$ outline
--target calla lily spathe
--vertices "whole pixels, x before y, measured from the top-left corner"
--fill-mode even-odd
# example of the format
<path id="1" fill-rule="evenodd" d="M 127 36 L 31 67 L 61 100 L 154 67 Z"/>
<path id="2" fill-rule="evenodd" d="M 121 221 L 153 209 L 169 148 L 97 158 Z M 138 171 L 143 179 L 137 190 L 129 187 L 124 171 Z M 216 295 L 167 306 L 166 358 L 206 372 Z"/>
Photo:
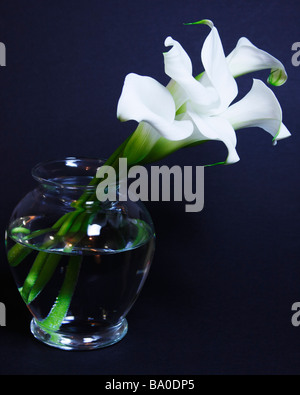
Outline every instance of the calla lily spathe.
<path id="1" fill-rule="evenodd" d="M 153 78 L 140 76 L 132 73 L 127 76 L 124 83 L 123 92 L 118 103 L 118 119 L 123 120 L 133 119 L 139 122 L 147 122 L 153 126 L 162 136 L 170 140 L 182 140 L 191 135 L 193 131 L 193 127 L 190 121 L 177 121 L 175 118 L 176 112 L 174 100 L 170 92 Z"/>
<path id="2" fill-rule="evenodd" d="M 207 24 L 211 29 L 202 47 L 201 56 L 204 72 L 194 78 L 192 63 L 188 55 L 179 42 L 170 37 L 165 40 L 165 46 L 172 48 L 164 56 L 165 73 L 171 78 L 170 83 L 165 87 L 152 78 L 132 73 L 126 76 L 116 115 L 121 121 L 134 120 L 140 124 L 125 148 L 123 153 L 131 163 L 148 162 L 159 159 L 182 147 L 198 144 L 210 140 L 222 141 L 226 146 L 229 154 L 223 163 L 229 164 L 237 162 L 239 158 L 236 148 L 237 140 L 235 130 L 247 127 L 260 127 L 272 135 L 274 141 L 289 137 L 290 133 L 282 122 L 282 110 L 273 92 L 262 81 L 254 79 L 250 92 L 240 100 L 234 103 L 238 93 L 238 87 L 235 78 L 246 73 L 266 69 L 272 69 L 268 81 L 272 85 L 281 85 L 287 80 L 287 75 L 281 62 L 266 52 L 256 47 L 244 37 L 239 40 L 235 48 L 226 58 L 219 34 L 212 21 L 204 20 L 196 24 Z"/>

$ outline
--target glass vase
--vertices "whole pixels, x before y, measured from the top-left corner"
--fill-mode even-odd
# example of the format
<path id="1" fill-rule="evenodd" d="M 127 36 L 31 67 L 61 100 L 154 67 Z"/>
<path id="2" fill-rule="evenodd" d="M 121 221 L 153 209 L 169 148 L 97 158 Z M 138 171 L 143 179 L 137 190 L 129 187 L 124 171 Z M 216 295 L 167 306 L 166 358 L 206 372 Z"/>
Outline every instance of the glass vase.
<path id="1" fill-rule="evenodd" d="M 35 338 L 51 346 L 68 350 L 85 350 L 99 348 L 111 345 L 119 341 L 126 335 L 128 326 L 126 316 L 140 293 L 149 271 L 155 248 L 155 233 L 150 215 L 141 202 L 121 201 L 117 197 L 116 201 L 99 202 L 96 197 L 96 186 L 92 183 L 97 170 L 104 162 L 100 160 L 68 158 L 64 160 L 41 163 L 34 167 L 32 174 L 39 184 L 21 200 L 13 211 L 6 234 L 6 245 L 8 261 L 18 289 L 25 303 L 33 316 L 30 327 L 31 331 Z"/>

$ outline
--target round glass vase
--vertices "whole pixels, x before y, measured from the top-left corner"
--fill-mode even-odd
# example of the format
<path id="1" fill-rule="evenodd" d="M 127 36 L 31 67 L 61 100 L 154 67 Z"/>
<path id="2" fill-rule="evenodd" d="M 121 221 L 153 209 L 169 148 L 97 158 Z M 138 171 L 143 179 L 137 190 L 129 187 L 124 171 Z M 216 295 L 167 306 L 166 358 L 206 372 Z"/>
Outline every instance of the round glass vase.
<path id="1" fill-rule="evenodd" d="M 104 162 L 100 160 L 68 158 L 64 160 L 41 163 L 34 167 L 32 174 L 39 185 L 22 199 L 13 211 L 6 234 L 6 245 L 8 261 L 17 286 L 22 298 L 32 314 L 30 329 L 35 338 L 51 346 L 68 350 L 85 350 L 99 348 L 111 345 L 121 340 L 127 334 L 127 323 L 126 316 L 139 294 L 149 271 L 155 248 L 155 235 L 151 217 L 142 202 L 122 201 L 118 198 L 113 202 L 99 202 L 96 197 L 96 187 L 92 181 L 98 169 Z"/>

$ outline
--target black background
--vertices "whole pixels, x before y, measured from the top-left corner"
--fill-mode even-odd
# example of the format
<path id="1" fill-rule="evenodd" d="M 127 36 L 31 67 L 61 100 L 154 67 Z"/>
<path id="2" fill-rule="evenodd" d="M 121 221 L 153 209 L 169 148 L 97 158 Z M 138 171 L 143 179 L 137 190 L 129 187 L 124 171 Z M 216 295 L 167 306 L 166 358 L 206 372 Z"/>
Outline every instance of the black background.
<path id="1" fill-rule="evenodd" d="M 293 42 L 300 41 L 299 1 L 285 0 L 260 1 L 216 0 L 146 0 L 140 1 L 0 0 L 0 41 L 6 44 L 8 66 L 0 68 L 0 166 L 0 221 L 1 228 L 0 301 L 5 303 L 7 311 L 7 327 L 0 327 L 0 374 L 221 374 L 300 374 L 300 329 L 291 325 L 292 303 L 300 301 L 299 218 L 299 108 L 300 67 L 294 67 L 291 62 Z M 209 168 L 205 171 L 205 209 L 199 213 L 185 213 L 184 203 L 147 203 L 157 231 L 157 248 L 150 275 L 138 300 L 128 316 L 129 332 L 121 342 L 109 348 L 87 352 L 70 352 L 57 350 L 39 343 L 31 336 L 29 328 L 30 316 L 13 282 L 5 256 L 4 231 L 14 206 L 34 184 L 30 174 L 32 166 L 40 161 L 71 156 L 106 157 L 126 138 L 136 125 L 133 121 L 122 125 L 116 118 L 116 108 L 125 75 L 130 72 L 152 76 L 165 85 L 168 81 L 163 66 L 164 39 L 169 35 L 181 43 L 193 60 L 195 73 L 201 72 L 200 50 L 210 28 L 203 26 L 183 26 L 184 22 L 196 21 L 205 18 L 212 19 L 219 31 L 226 54 L 231 51 L 240 37 L 244 36 L 282 61 L 286 67 L 290 79 L 283 87 L 273 89 L 283 108 L 284 122 L 293 135 L 273 148 L 270 135 L 259 129 L 238 130 L 238 152 L 242 160 L 235 165 Z M 224 160 L 227 149 L 220 143 L 211 143 L 181 151 L 164 160 L 160 164 L 199 165 Z M 268 71 L 242 77 L 239 81 L 242 93 L 250 89 L 253 77 L 267 79 Z"/>

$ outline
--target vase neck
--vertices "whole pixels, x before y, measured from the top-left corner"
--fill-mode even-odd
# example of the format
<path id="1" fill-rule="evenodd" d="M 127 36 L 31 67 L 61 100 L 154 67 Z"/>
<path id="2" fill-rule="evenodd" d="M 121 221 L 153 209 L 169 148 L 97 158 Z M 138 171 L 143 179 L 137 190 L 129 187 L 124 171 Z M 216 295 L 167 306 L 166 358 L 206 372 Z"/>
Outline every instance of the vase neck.
<path id="1" fill-rule="evenodd" d="M 32 175 L 34 179 L 38 181 L 41 185 L 49 190 L 61 190 L 67 192 L 73 191 L 75 193 L 81 194 L 85 192 L 94 192 L 96 189 L 96 185 L 90 182 L 95 178 L 98 168 L 102 166 L 105 161 L 97 159 L 73 158 L 74 157 L 61 160 L 44 162 L 37 164 L 32 170 Z"/>

